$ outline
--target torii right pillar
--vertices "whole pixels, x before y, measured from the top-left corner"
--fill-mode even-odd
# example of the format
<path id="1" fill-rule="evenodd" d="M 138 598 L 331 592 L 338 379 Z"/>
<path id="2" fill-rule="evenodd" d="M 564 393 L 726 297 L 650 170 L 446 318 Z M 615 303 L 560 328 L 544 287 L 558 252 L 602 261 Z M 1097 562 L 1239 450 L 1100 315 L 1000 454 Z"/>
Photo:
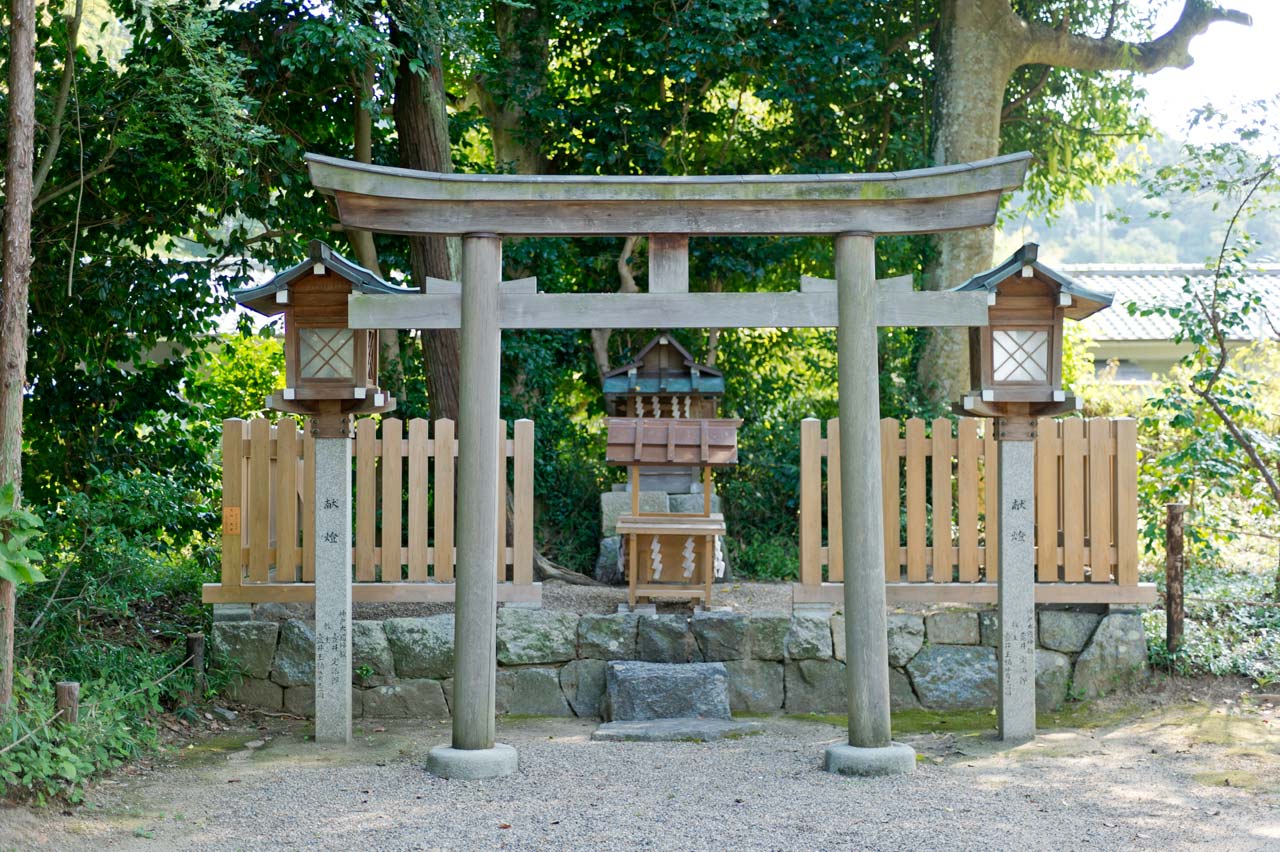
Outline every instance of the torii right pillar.
<path id="1" fill-rule="evenodd" d="M 837 331 L 840 459 L 843 488 L 840 509 L 844 532 L 842 544 L 845 569 L 844 600 L 848 702 L 848 743 L 827 748 L 823 768 L 839 775 L 871 776 L 911 773 L 916 765 L 914 749 L 891 739 L 890 702 L 881 482 L 880 471 L 879 393 L 874 236 L 864 232 L 838 235 L 835 240 L 835 263 L 837 298 Z"/>

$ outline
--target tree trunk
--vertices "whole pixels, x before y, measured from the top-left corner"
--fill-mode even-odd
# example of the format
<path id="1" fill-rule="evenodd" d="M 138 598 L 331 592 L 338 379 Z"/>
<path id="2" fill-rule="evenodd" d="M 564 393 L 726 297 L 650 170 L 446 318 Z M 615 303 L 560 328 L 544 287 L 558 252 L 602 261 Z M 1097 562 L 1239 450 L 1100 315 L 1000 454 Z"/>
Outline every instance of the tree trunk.
<path id="1" fill-rule="evenodd" d="M 1001 114 L 1006 86 L 1018 62 L 1012 52 L 1019 40 L 988 7 L 990 3 L 965 0 L 943 0 L 941 11 L 932 161 L 939 165 L 975 161 L 999 155 Z M 969 330 L 961 328 L 933 329 L 920 366 L 920 378 L 934 401 L 957 401 L 969 387 Z M 935 238 L 940 255 L 925 281 L 931 289 L 948 289 L 992 265 L 995 241 L 994 227 L 948 232 Z"/>
<path id="2" fill-rule="evenodd" d="M 21 494 L 23 396 L 26 377 L 29 290 L 31 269 L 31 216 L 33 193 L 34 130 L 34 0 L 10 0 L 10 11 L 7 140 L 2 258 L 0 262 L 0 484 L 12 483 L 17 493 Z M 11 582 L 0 580 L 0 718 L 4 717 L 12 697 L 16 589 Z"/>
<path id="3" fill-rule="evenodd" d="M 368 63 L 356 85 L 359 101 L 356 106 L 354 140 L 354 159 L 358 162 L 372 164 L 372 116 L 365 102 L 373 97 L 374 75 L 375 70 L 372 63 Z M 397 368 L 400 355 L 399 331 L 395 329 L 382 329 L 379 333 L 379 352 L 384 376 L 389 376 L 393 384 L 383 384 L 394 396 L 402 397 L 404 385 L 402 372 Z M 373 234 L 368 231 L 349 229 L 346 233 L 359 264 L 380 277 L 382 276 Z M 394 375 L 386 374 L 385 365 L 396 362 L 397 369 Z"/>
<path id="4" fill-rule="evenodd" d="M 517 5 L 499 2 L 491 8 L 499 51 L 499 63 L 496 74 L 473 77 L 471 88 L 489 124 L 495 162 L 500 171 L 512 171 L 518 174 L 541 174 L 546 172 L 548 163 L 543 151 L 541 136 L 525 123 L 526 105 L 545 91 L 549 49 L 548 36 L 551 17 L 545 10 L 545 0 L 536 0 L 532 3 Z"/>
<path id="5" fill-rule="evenodd" d="M 407 168 L 439 172 L 452 172 L 445 94 L 438 47 L 432 46 L 433 60 L 426 78 L 412 72 L 408 51 L 398 68 L 393 112 L 398 139 L 400 165 Z M 457 419 L 460 388 L 460 337 L 457 329 L 422 331 L 422 340 L 431 417 Z M 426 278 L 455 279 L 446 237 L 432 235 L 410 237 L 410 262 L 413 281 L 423 287 Z M 392 43 L 401 44 L 404 34 L 392 29 Z"/>
<path id="6" fill-rule="evenodd" d="M 1012 73 L 1025 63 L 1094 72 L 1110 70 L 1152 73 L 1167 67 L 1187 68 L 1193 63 L 1188 48 L 1194 39 L 1218 21 L 1249 25 L 1249 16 L 1202 0 L 1186 0 L 1178 20 L 1166 33 L 1145 42 L 1129 42 L 1111 37 L 1112 27 L 1101 38 L 1072 33 L 1070 25 L 1087 26 L 1088 22 L 1064 16 L 1056 27 L 1018 16 L 1008 0 L 940 0 L 937 53 L 937 93 L 935 106 L 933 160 L 936 165 L 957 164 L 996 156 L 999 152 L 1001 115 L 1005 92 Z M 934 401 L 956 401 L 969 386 L 968 332 L 962 329 L 938 329 L 933 332 L 919 371 Z M 939 259 L 928 280 L 933 290 L 954 287 L 993 264 L 994 228 L 947 233 L 938 237 Z"/>

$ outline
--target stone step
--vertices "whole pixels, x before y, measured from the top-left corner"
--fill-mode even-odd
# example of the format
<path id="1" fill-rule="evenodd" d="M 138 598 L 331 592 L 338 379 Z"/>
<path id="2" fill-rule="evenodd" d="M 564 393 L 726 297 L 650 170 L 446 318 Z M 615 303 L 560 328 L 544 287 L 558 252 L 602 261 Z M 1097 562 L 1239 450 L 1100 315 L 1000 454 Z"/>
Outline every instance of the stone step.
<path id="1" fill-rule="evenodd" d="M 591 737 L 594 741 L 621 742 L 706 742 L 716 740 L 736 738 L 763 733 L 763 726 L 757 722 L 720 719 L 676 718 L 644 721 L 615 721 L 600 725 Z"/>
<path id="2" fill-rule="evenodd" d="M 730 719 L 727 670 L 723 663 L 656 663 L 629 661 L 610 661 L 606 668 L 606 694 L 605 719 L 611 721 L 637 721 L 684 718 Z"/>

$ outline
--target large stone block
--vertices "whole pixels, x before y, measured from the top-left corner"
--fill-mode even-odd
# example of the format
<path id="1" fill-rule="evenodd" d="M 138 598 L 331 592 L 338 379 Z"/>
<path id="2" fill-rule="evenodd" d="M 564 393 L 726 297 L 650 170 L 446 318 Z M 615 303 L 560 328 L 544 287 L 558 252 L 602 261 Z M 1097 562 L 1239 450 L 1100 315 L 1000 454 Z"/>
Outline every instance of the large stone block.
<path id="1" fill-rule="evenodd" d="M 353 682 L 361 686 L 374 686 L 388 683 L 395 679 L 395 668 L 390 646 L 381 621 L 368 621 L 362 620 L 352 622 L 352 671 Z"/>
<path id="2" fill-rule="evenodd" d="M 845 683 L 845 664 L 835 660 L 804 659 L 785 663 L 785 710 L 790 713 L 847 713 L 847 691 Z"/>
<path id="3" fill-rule="evenodd" d="M 1083 650 L 1097 627 L 1101 619 L 1100 614 L 1094 613 L 1046 609 L 1039 612 L 1039 635 L 1040 645 L 1055 651 L 1066 653 L 1077 653 Z"/>
<path id="4" fill-rule="evenodd" d="M 919 651 L 923 645 L 925 632 L 923 619 L 920 615 L 894 613 L 887 615 L 887 633 L 889 662 L 891 666 L 904 667 Z"/>
<path id="5" fill-rule="evenodd" d="M 1112 613 L 1102 619 L 1089 643 L 1076 660 L 1073 679 L 1074 690 L 1082 697 L 1091 698 L 1103 695 L 1146 675 L 1148 670 L 1146 639 L 1141 619 L 1136 613 Z"/>
<path id="6" fill-rule="evenodd" d="M 1037 712 L 1045 713 L 1056 709 L 1061 706 L 1067 697 L 1072 669 L 1070 659 L 1064 654 L 1055 651 L 1038 648 L 1036 652 L 1036 702 Z"/>
<path id="7" fill-rule="evenodd" d="M 918 652 L 907 667 L 913 687 L 923 706 L 930 709 L 951 710 L 991 708 L 996 705 L 998 693 L 997 663 L 995 650 L 989 647 L 978 646 L 931 645 Z"/>
<path id="8" fill-rule="evenodd" d="M 978 645 L 980 641 L 980 632 L 978 615 L 975 611 L 947 610 L 927 615 L 925 619 L 926 635 L 930 644 L 967 645 Z"/>
<path id="9" fill-rule="evenodd" d="M 636 652 L 637 631 L 639 616 L 634 613 L 617 613 L 604 615 L 582 615 L 577 624 L 578 657 L 600 660 L 622 660 L 635 658 Z"/>
<path id="10" fill-rule="evenodd" d="M 783 665 L 778 662 L 759 660 L 733 660 L 724 663 L 728 676 L 730 709 L 734 712 L 766 713 L 778 711 L 782 707 L 784 699 L 784 684 Z"/>
<path id="11" fill-rule="evenodd" d="M 392 655 L 397 676 L 404 679 L 421 678 L 441 679 L 452 676 L 454 664 L 454 614 L 444 614 L 424 617 L 386 619 L 384 629 Z"/>
<path id="12" fill-rule="evenodd" d="M 561 690 L 567 699 L 574 715 L 584 718 L 597 718 L 603 715 L 605 688 L 605 662 L 597 659 L 583 659 L 572 661 L 559 670 L 559 680 Z"/>
<path id="13" fill-rule="evenodd" d="M 607 716 L 609 720 L 623 721 L 693 717 L 730 718 L 727 669 L 723 663 L 669 664 L 619 661 L 608 663 L 606 669 Z"/>
<path id="14" fill-rule="evenodd" d="M 622 585 L 627 581 L 621 551 L 621 536 L 613 535 L 601 538 L 599 551 L 594 570 L 595 579 L 599 582 L 611 585 Z"/>
<path id="15" fill-rule="evenodd" d="M 285 712 L 300 716 L 309 717 L 314 715 L 315 697 L 314 686 L 295 686 L 284 689 L 283 698 L 283 705 Z"/>
<path id="16" fill-rule="evenodd" d="M 266 679 L 271 670 L 279 628 L 275 622 L 243 621 L 229 621 L 213 623 L 211 639 L 211 651 L 215 660 L 248 677 Z"/>
<path id="17" fill-rule="evenodd" d="M 998 647 L 1000 638 L 999 633 L 999 613 L 994 610 L 986 610 L 979 613 L 981 644 L 990 647 Z"/>
<path id="18" fill-rule="evenodd" d="M 574 659 L 576 655 L 578 616 L 573 613 L 539 609 L 504 607 L 497 612 L 497 660 L 504 665 L 525 665 L 563 662 Z"/>
<path id="19" fill-rule="evenodd" d="M 623 492 L 603 492 L 600 497 L 602 525 L 601 533 L 604 537 L 617 535 L 616 528 L 618 517 L 631 513 L 631 493 Z M 669 511 L 668 495 L 662 492 L 642 490 L 640 494 L 640 511 L 648 513 L 665 513 Z"/>
<path id="20" fill-rule="evenodd" d="M 786 658 L 785 642 L 790 626 L 790 617 L 782 613 L 761 612 L 750 615 L 748 621 L 748 630 L 752 657 L 762 660 L 781 661 Z"/>
<path id="21" fill-rule="evenodd" d="M 909 679 L 905 673 L 896 668 L 890 668 L 889 673 L 890 703 L 892 711 L 915 709 L 920 708 L 920 703 L 914 692 Z"/>
<path id="22" fill-rule="evenodd" d="M 270 679 L 284 687 L 311 685 L 315 682 L 315 652 L 316 636 L 313 623 L 299 620 L 291 620 L 284 623 L 280 630 L 280 635 Z"/>
<path id="23" fill-rule="evenodd" d="M 284 689 L 278 684 L 266 679 L 253 677 L 244 677 L 232 683 L 228 691 L 229 697 L 236 701 L 248 705 L 268 710 L 279 711 L 283 709 L 283 695 Z"/>
<path id="24" fill-rule="evenodd" d="M 792 618 L 785 640 L 787 658 L 791 660 L 814 660 L 831 659 L 833 650 L 832 639 L 829 617 L 820 615 L 797 615 Z"/>
<path id="25" fill-rule="evenodd" d="M 843 614 L 834 614 L 830 620 L 830 626 L 833 648 L 832 654 L 834 659 L 845 662 L 847 655 L 846 621 Z"/>
<path id="26" fill-rule="evenodd" d="M 700 653 L 688 627 L 688 620 L 682 615 L 665 614 L 661 615 L 640 615 L 637 631 L 636 657 L 643 661 L 663 663 L 684 663 L 698 660 Z"/>
<path id="27" fill-rule="evenodd" d="M 449 718 L 449 711 L 440 682 L 432 679 L 411 679 L 366 690 L 363 694 L 363 716 L 374 718 L 402 718 L 444 720 Z"/>
<path id="28" fill-rule="evenodd" d="M 750 656 L 748 620 L 746 616 L 740 613 L 721 611 L 696 613 L 691 620 L 691 630 L 703 660 L 716 661 L 743 660 Z"/>
<path id="29" fill-rule="evenodd" d="M 501 714 L 549 716 L 570 716 L 574 715 L 561 689 L 558 671 L 554 668 L 536 667 L 522 667 L 513 669 L 501 669 L 497 672 L 496 687 L 496 711 Z"/>
<path id="30" fill-rule="evenodd" d="M 696 514 L 702 514 L 704 510 L 704 498 L 702 493 L 689 494 L 670 494 L 668 498 L 669 511 L 673 513 Z M 713 493 L 711 503 L 711 512 L 718 513 L 722 512 L 721 497 Z"/>

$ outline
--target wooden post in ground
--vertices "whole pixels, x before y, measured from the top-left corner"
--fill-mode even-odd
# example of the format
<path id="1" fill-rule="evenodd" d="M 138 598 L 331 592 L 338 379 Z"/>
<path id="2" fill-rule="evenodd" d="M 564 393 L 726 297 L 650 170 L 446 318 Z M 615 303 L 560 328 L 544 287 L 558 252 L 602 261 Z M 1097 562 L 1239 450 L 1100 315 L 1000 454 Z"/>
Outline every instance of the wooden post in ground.
<path id="1" fill-rule="evenodd" d="M 65 681 L 55 683 L 55 710 L 60 713 L 57 722 L 58 726 L 68 726 L 78 723 L 79 703 L 79 694 L 80 686 L 79 682 L 70 682 Z"/>
<path id="2" fill-rule="evenodd" d="M 459 471 L 456 519 L 456 591 L 454 699 L 452 709 L 452 747 L 435 747 L 429 754 L 428 769 L 441 777 L 463 779 L 489 778 L 509 774 L 517 769 L 517 754 L 511 747 L 495 743 L 496 611 L 495 566 L 500 545 L 493 530 L 499 507 L 498 434 L 501 331 L 499 325 L 499 283 L 501 279 L 501 239 L 492 235 L 470 235 L 463 238 L 461 298 L 461 385 L 464 389 L 459 408 Z"/>
<path id="3" fill-rule="evenodd" d="M 1005 742 L 1023 742 L 1034 738 L 1036 722 L 1035 679 L 1035 514 L 1034 493 L 1035 419 L 1028 417 L 1002 417 L 995 421 L 998 445 L 999 564 L 998 607 L 1000 638 L 997 650 L 1000 686 L 998 717 L 1000 737 Z"/>
<path id="4" fill-rule="evenodd" d="M 912 772 L 916 758 L 912 748 L 891 741 L 887 628 L 880 458 L 879 379 L 877 344 L 874 236 L 861 233 L 838 235 L 835 240 L 838 322 L 837 328 L 842 542 L 844 574 L 844 604 L 847 656 L 848 744 L 827 748 L 824 765 L 828 771 L 849 775 L 882 775 Z"/>
<path id="5" fill-rule="evenodd" d="M 192 672 L 192 701 L 200 701 L 204 696 L 206 686 L 205 675 L 205 638 L 203 633 L 198 632 L 186 635 L 186 652 L 187 666 Z"/>
<path id="6" fill-rule="evenodd" d="M 1166 506 L 1166 592 L 1165 596 L 1167 629 L 1166 634 L 1166 649 L 1171 656 L 1180 649 L 1184 626 L 1184 525 L 1186 504 L 1169 502 Z"/>
<path id="7" fill-rule="evenodd" d="M 315 467 L 314 527 L 316 648 L 315 653 L 315 739 L 317 743 L 348 744 L 351 739 L 352 628 L 351 623 L 351 509 L 352 489 L 350 416 L 335 411 L 312 418 Z"/>

